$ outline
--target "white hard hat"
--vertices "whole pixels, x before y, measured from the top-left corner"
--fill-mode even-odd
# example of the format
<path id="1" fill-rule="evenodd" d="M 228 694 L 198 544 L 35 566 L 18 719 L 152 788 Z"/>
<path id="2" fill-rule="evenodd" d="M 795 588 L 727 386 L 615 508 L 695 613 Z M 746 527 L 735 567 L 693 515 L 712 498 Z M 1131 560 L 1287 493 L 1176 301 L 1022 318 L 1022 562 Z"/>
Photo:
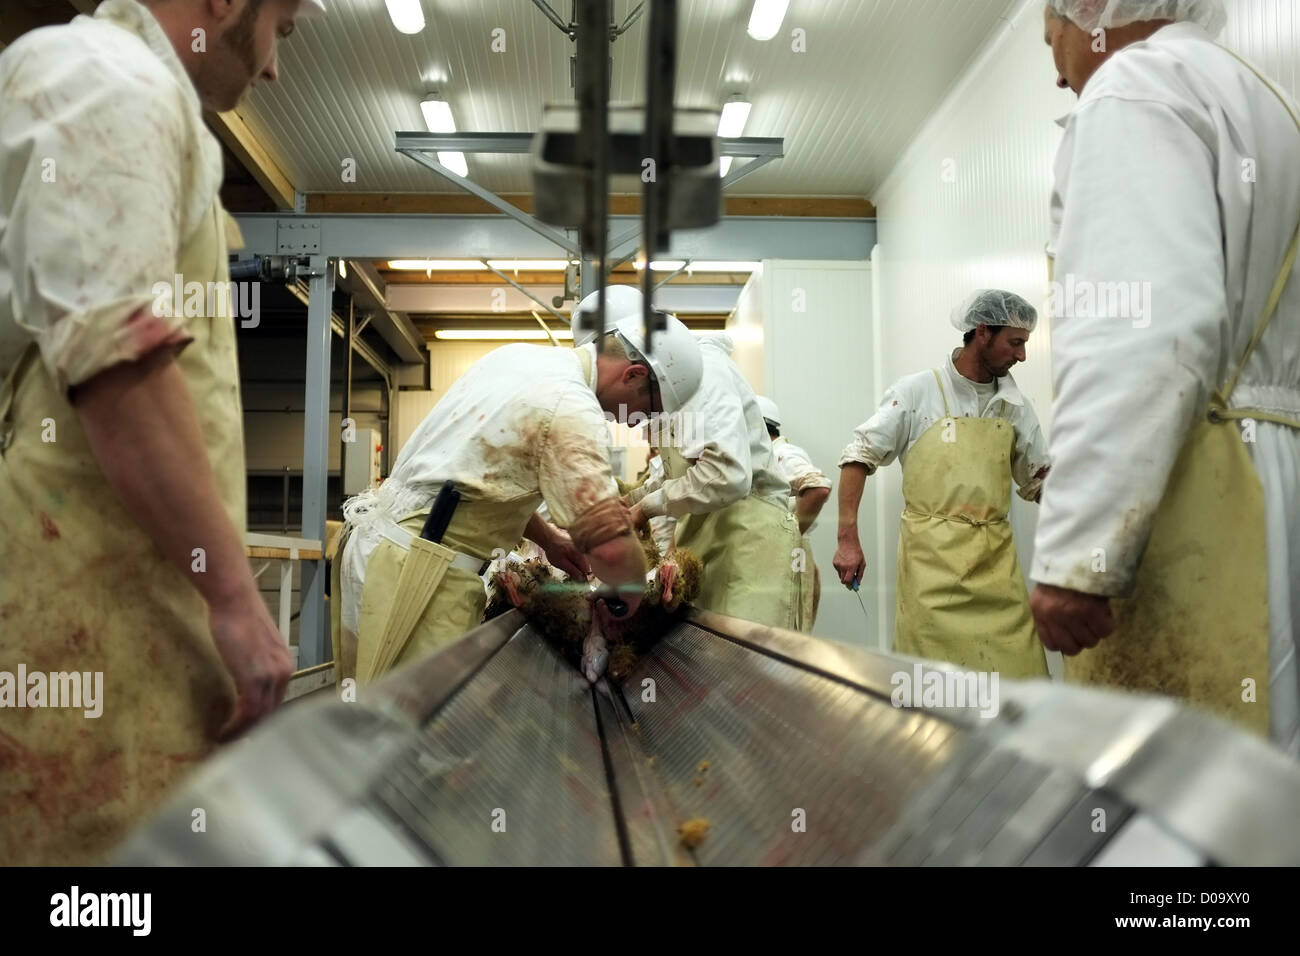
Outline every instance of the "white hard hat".
<path id="1" fill-rule="evenodd" d="M 642 294 L 632 286 L 617 285 L 606 287 L 605 330 L 617 334 L 634 355 L 629 356 L 648 365 L 654 375 L 662 404 L 662 411 L 669 414 L 678 412 L 695 393 L 702 379 L 703 363 L 696 338 L 674 315 L 663 313 L 667 328 L 653 334 L 653 354 L 646 354 Z M 580 313 L 595 313 L 599 306 L 599 291 L 588 294 L 580 303 L 573 313 L 574 345 L 578 347 L 593 342 L 597 336 L 593 329 L 580 329 Z"/>
<path id="2" fill-rule="evenodd" d="M 303 17 L 317 17 L 325 14 L 326 10 L 324 0 L 300 0 L 297 15 Z"/>
<path id="3" fill-rule="evenodd" d="M 781 428 L 781 418 L 779 409 L 775 402 L 768 397 L 759 395 L 755 397 L 764 420 L 777 428 Z"/>

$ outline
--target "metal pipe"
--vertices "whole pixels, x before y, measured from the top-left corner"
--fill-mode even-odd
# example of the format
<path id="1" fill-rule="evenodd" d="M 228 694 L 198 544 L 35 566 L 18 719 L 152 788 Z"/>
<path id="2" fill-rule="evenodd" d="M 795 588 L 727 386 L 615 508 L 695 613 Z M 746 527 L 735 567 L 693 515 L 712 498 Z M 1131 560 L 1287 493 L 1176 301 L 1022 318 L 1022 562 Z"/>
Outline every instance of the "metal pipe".
<path id="1" fill-rule="evenodd" d="M 608 174 L 610 146 L 608 132 L 610 8 L 607 0 L 574 0 L 577 25 L 577 95 L 579 111 L 578 163 L 584 175 L 584 199 L 579 231 L 580 247 L 584 259 L 591 257 L 596 274 L 597 304 L 595 322 L 597 351 L 601 351 L 605 329 L 608 209 Z"/>
<path id="2" fill-rule="evenodd" d="M 572 40 L 572 32 L 569 27 L 553 9 L 543 0 L 533 0 L 535 6 L 539 8 L 548 19 Z"/>
<path id="3" fill-rule="evenodd" d="M 559 347 L 560 343 L 541 317 L 536 310 L 531 310 L 531 313 L 548 336 L 554 346 Z"/>
<path id="4" fill-rule="evenodd" d="M 466 178 L 461 176 L 418 150 L 399 147 L 398 151 L 418 162 L 491 205 L 499 211 L 514 219 L 531 230 L 553 242 L 570 253 L 577 254 L 580 250 L 566 235 L 547 226 L 490 191 Z"/>
<path id="5" fill-rule="evenodd" d="M 721 187 L 725 190 L 742 178 L 763 167 L 777 157 L 773 156 L 758 156 L 741 166 L 732 170 L 722 180 Z"/>
<path id="6" fill-rule="evenodd" d="M 687 270 L 692 263 L 688 260 L 684 265 L 673 272 L 665 278 L 654 285 L 656 291 L 661 287 L 683 272 Z M 646 272 L 649 272 L 649 265 L 647 262 Z"/>
<path id="7" fill-rule="evenodd" d="M 619 36 L 626 32 L 641 16 L 644 10 L 645 4 L 643 0 L 628 14 L 622 25 L 614 30 L 614 37 Z"/>
<path id="8" fill-rule="evenodd" d="M 646 58 L 647 68 L 646 79 L 647 101 L 644 130 L 646 155 L 653 158 L 655 174 L 643 183 L 642 206 L 642 241 L 645 263 L 642 279 L 644 336 L 646 352 L 652 352 L 652 338 L 658 319 L 653 306 L 653 277 L 649 266 L 656 252 L 667 247 L 668 233 L 665 227 L 674 158 L 673 126 L 675 99 L 677 0 L 656 0 L 650 12 Z"/>
<path id="9" fill-rule="evenodd" d="M 568 319 L 536 296 L 526 288 L 499 270 L 491 266 L 487 260 L 479 260 L 483 265 L 534 302 L 544 308 L 562 322 L 569 323 Z"/>
<path id="10" fill-rule="evenodd" d="M 392 379 L 392 370 L 377 352 L 363 340 L 357 339 L 352 344 L 358 355 L 378 373 L 387 385 Z M 306 305 L 310 305 L 310 295 L 300 287 L 300 282 L 286 287 L 288 291 Z M 341 338 L 345 336 L 346 330 L 341 318 L 331 312 L 330 324 L 333 332 Z"/>
<path id="11" fill-rule="evenodd" d="M 344 484 L 347 473 L 348 447 L 350 442 L 341 439 L 346 432 L 348 420 L 351 414 L 351 394 L 353 374 L 353 345 L 356 338 L 355 305 L 354 297 L 350 295 L 346 337 L 346 354 L 345 377 L 342 399 L 340 458 L 340 494 L 345 498 L 347 494 Z"/>

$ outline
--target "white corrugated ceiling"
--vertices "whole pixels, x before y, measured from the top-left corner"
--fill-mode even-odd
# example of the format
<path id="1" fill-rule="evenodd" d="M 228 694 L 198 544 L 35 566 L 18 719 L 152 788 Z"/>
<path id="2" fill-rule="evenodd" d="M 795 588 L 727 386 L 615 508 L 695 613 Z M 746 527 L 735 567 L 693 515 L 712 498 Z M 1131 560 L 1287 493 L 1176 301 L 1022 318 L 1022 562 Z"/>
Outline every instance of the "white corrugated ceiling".
<path id="1" fill-rule="evenodd" d="M 769 42 L 755 41 L 745 32 L 753 0 L 682 0 L 678 71 L 678 105 L 716 107 L 737 92 L 754 103 L 745 135 L 785 137 L 787 155 L 735 185 L 740 195 L 869 196 L 992 30 L 1003 28 L 1011 0 L 792 0 L 780 34 Z M 459 130 L 482 132 L 532 132 L 546 102 L 572 103 L 568 62 L 574 46 L 529 0 L 422 0 L 427 28 L 415 37 L 397 33 L 381 0 L 330 0 L 328 17 L 300 22 L 294 36 L 282 46 L 279 83 L 259 85 L 239 112 L 301 192 L 450 192 L 456 189 L 392 149 L 394 130 L 424 130 L 419 101 L 427 90 L 437 89 L 451 104 Z M 637 103 L 643 98 L 645 17 L 613 44 L 613 100 Z M 470 177 L 498 192 L 531 192 L 526 156 L 469 155 Z M 340 181 L 345 158 L 357 161 L 357 182 Z M 635 0 L 614 0 L 615 16 L 621 21 L 635 5 Z M 805 31 L 806 53 L 792 50 L 792 30 Z M 505 52 L 492 52 L 493 29 L 505 30 Z M 552 0 L 551 6 L 568 20 L 569 0 Z"/>

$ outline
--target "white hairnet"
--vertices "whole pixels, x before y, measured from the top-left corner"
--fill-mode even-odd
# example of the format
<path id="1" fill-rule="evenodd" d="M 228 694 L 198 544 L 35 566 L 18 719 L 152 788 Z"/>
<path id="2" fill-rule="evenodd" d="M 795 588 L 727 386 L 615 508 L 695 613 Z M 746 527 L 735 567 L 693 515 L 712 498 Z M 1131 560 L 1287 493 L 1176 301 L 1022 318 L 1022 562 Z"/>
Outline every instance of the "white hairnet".
<path id="1" fill-rule="evenodd" d="M 1135 22 L 1159 20 L 1186 21 L 1197 23 L 1213 36 L 1218 34 L 1226 24 L 1226 15 L 1221 0 L 1047 0 L 1048 6 L 1059 16 L 1066 18 L 1087 32 L 1100 28 L 1118 28 Z"/>
<path id="2" fill-rule="evenodd" d="M 1013 293 L 1000 290 L 978 290 L 964 301 L 951 315 L 952 325 L 964 334 L 982 324 L 988 326 L 1008 326 L 1033 332 L 1037 322 L 1037 311 L 1024 299 Z"/>

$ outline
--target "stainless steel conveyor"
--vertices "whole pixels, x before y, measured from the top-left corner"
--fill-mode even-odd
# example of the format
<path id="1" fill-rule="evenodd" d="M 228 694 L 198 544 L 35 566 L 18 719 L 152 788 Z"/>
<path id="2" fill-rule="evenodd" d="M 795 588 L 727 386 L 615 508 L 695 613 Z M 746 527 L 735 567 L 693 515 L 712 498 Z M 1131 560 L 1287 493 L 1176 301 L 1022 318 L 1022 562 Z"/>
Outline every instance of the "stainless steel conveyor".
<path id="1" fill-rule="evenodd" d="M 332 699 L 296 704 L 201 769 L 155 819 L 130 839 L 116 860 L 125 864 L 523 865 L 1140 864 L 1300 864 L 1300 766 L 1256 738 L 1167 700 L 1037 682 L 1001 682 L 994 718 L 969 707 L 898 707 L 891 699 L 900 674 L 937 673 L 959 685 L 952 668 L 874 652 L 687 609 L 619 689 L 594 689 L 514 612 L 480 626 L 453 645 L 363 691 L 359 703 Z M 689 820 L 708 822 L 707 837 L 688 850 L 677 832 Z M 203 808 L 204 830 L 195 833 L 195 808 Z"/>

